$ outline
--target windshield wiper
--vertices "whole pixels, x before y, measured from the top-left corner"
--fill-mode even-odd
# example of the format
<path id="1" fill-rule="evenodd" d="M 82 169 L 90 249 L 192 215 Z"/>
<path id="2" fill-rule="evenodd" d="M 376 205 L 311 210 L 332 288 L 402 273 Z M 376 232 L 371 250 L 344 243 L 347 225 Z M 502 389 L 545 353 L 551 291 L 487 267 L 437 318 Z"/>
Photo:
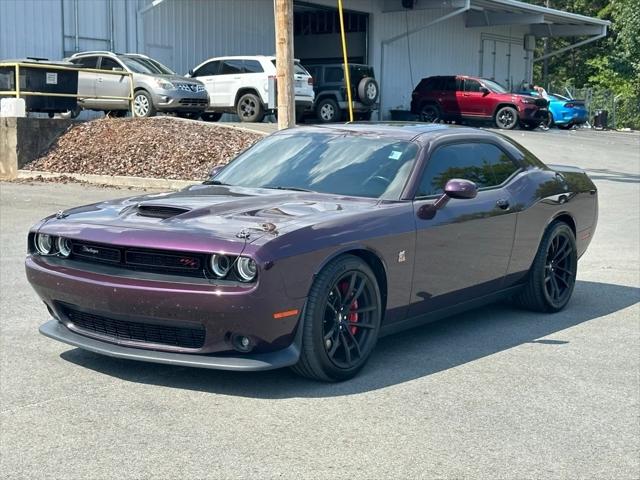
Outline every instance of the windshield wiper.
<path id="1" fill-rule="evenodd" d="M 261 188 L 284 190 L 296 191 L 303 192 L 307 192 L 316 193 L 312 190 L 295 187 L 285 186 L 266 186 Z"/>

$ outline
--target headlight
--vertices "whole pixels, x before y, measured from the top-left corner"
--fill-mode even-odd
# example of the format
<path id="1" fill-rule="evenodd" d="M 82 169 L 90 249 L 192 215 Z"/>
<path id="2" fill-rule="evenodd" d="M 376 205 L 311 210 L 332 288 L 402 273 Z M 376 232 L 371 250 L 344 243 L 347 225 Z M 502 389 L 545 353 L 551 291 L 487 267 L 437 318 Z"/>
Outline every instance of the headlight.
<path id="1" fill-rule="evenodd" d="M 156 78 L 154 80 L 156 84 L 159 88 L 167 90 L 171 90 L 175 88 L 173 84 L 173 83 L 163 79 Z"/>
<path id="2" fill-rule="evenodd" d="M 214 254 L 211 258 L 211 268 L 214 274 L 221 278 L 226 276 L 229 271 L 231 266 L 230 258 L 224 255 Z"/>
<path id="3" fill-rule="evenodd" d="M 35 238 L 35 245 L 38 253 L 45 255 L 51 254 L 53 250 L 53 239 L 50 235 L 44 234 L 37 234 Z"/>
<path id="4" fill-rule="evenodd" d="M 238 257 L 236 265 L 236 269 L 239 276 L 241 280 L 247 282 L 251 281 L 255 278 L 257 271 L 257 266 L 254 260 L 250 258 L 246 257 Z"/>
<path id="5" fill-rule="evenodd" d="M 71 243 L 69 239 L 61 237 L 60 236 L 57 240 L 57 248 L 60 255 L 66 258 L 70 256 L 71 252 Z"/>

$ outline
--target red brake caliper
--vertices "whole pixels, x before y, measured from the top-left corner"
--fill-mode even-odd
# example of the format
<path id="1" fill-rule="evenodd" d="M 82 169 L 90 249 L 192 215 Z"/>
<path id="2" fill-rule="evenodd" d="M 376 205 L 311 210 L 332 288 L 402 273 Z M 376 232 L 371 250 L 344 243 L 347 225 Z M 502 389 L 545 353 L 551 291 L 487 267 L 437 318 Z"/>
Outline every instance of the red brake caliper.
<path id="1" fill-rule="evenodd" d="M 358 323 L 359 313 L 354 313 L 358 307 L 358 303 L 356 299 L 354 299 L 349 308 L 350 313 L 348 314 L 347 321 L 351 323 Z M 347 294 L 348 286 L 348 282 L 344 282 L 340 284 L 340 290 L 343 296 Z M 351 326 L 350 329 L 352 335 L 355 335 L 358 330 L 358 328 L 354 326 Z"/>

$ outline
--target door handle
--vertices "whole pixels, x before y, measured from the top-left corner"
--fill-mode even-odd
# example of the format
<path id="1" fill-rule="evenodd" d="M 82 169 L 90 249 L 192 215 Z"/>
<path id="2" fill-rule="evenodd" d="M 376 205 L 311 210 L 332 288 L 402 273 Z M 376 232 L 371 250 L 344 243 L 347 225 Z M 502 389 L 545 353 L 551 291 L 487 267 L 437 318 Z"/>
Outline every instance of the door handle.
<path id="1" fill-rule="evenodd" d="M 496 204 L 499 208 L 503 210 L 507 210 L 508 209 L 510 205 L 508 200 L 506 199 L 501 199 L 497 200 Z"/>

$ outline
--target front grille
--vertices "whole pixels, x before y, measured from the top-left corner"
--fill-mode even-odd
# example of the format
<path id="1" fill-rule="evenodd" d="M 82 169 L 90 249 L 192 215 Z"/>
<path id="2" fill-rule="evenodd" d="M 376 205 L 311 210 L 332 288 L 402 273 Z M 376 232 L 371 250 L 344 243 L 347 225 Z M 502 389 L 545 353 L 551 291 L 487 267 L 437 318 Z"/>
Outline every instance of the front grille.
<path id="1" fill-rule="evenodd" d="M 188 255 L 177 255 L 130 250 L 127 250 L 125 256 L 125 263 L 129 265 L 140 266 L 147 266 L 157 268 L 167 268 L 177 270 L 189 270 L 196 271 L 202 268 L 201 260 L 198 256 Z"/>
<path id="2" fill-rule="evenodd" d="M 96 262 L 119 263 L 121 260 L 121 253 L 118 248 L 110 247 L 88 243 L 82 242 L 72 242 L 72 253 L 74 257 Z"/>
<path id="3" fill-rule="evenodd" d="M 205 99 L 198 99 L 184 98 L 179 100 L 179 104 L 185 106 L 207 106 L 209 102 Z"/>
<path id="4" fill-rule="evenodd" d="M 192 92 L 196 92 L 196 93 L 205 91 L 205 87 L 202 85 L 197 84 L 181 83 L 176 83 L 174 84 L 176 88 L 176 89 L 184 91 Z"/>
<path id="5" fill-rule="evenodd" d="M 110 338 L 116 341 L 128 341 L 194 349 L 203 348 L 205 337 L 205 327 L 178 327 L 119 320 L 82 312 L 67 306 L 63 306 L 62 310 L 71 323 L 70 327 L 78 331 Z"/>
<path id="6" fill-rule="evenodd" d="M 76 240 L 71 240 L 72 250 L 71 260 L 92 263 L 108 263 L 133 270 L 184 275 L 195 277 L 206 278 L 205 266 L 206 258 L 205 254 L 137 248 L 132 248 L 94 244 Z"/>

